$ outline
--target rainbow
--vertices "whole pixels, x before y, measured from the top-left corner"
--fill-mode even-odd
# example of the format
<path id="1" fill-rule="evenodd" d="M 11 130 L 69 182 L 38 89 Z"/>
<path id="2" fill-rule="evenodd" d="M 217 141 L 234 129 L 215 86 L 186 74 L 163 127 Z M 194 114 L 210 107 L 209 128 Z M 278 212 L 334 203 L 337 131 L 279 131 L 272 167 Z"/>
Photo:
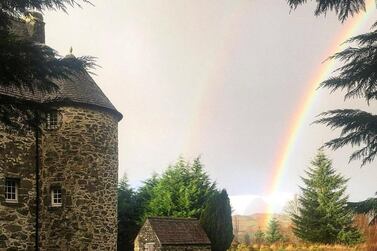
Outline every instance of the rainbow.
<path id="1" fill-rule="evenodd" d="M 313 74 L 308 81 L 306 93 L 297 104 L 297 109 L 291 118 L 290 126 L 284 135 L 286 135 L 283 142 L 282 148 L 278 150 L 275 160 L 270 181 L 267 185 L 267 194 L 271 196 L 279 191 L 279 187 L 290 156 L 296 143 L 300 130 L 305 123 L 312 106 L 316 98 L 316 91 L 319 84 L 329 77 L 335 68 L 336 62 L 327 60 L 319 68 L 315 70 Z M 342 43 L 351 37 L 359 33 L 360 30 L 365 27 L 366 23 L 375 12 L 376 14 L 376 4 L 375 0 L 366 0 L 366 13 L 363 12 L 352 18 L 343 25 L 344 27 L 334 40 L 332 44 L 324 54 L 324 58 L 334 54 L 344 47 Z M 274 211 L 273 207 L 269 206 L 264 224 L 264 228 L 271 219 Z"/>

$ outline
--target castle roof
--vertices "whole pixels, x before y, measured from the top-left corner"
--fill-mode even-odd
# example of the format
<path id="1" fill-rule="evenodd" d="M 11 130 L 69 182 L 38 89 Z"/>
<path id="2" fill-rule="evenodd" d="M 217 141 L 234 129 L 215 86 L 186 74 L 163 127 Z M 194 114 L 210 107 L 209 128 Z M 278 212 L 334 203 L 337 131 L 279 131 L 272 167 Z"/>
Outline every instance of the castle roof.
<path id="1" fill-rule="evenodd" d="M 160 217 L 150 217 L 147 219 L 151 225 L 151 226 L 162 246 L 163 245 L 210 245 L 211 243 L 202 227 L 201 226 L 198 220 L 190 218 L 182 218 Z"/>
<path id="2" fill-rule="evenodd" d="M 122 118 L 122 114 L 118 111 L 102 91 L 89 74 L 85 70 L 85 72 L 75 74 L 65 79 L 60 79 L 52 81 L 60 88 L 55 92 L 47 94 L 38 90 L 22 89 L 11 85 L 9 86 L 0 86 L 0 95 L 38 103 L 61 105 L 74 104 L 95 107 L 109 112 L 115 115 L 119 120 Z M 21 19 L 13 20 L 11 27 L 12 27 L 12 32 L 18 36 L 26 38 L 38 43 L 44 44 L 44 40 L 45 40 L 43 16 L 39 13 L 35 12 L 30 12 L 22 21 Z M 75 55 L 70 54 L 65 57 L 71 58 Z"/>
<path id="3" fill-rule="evenodd" d="M 49 103 L 58 104 L 73 104 L 86 105 L 106 110 L 116 115 L 120 120 L 122 117 L 121 113 L 117 111 L 113 104 L 111 102 L 105 95 L 92 78 L 86 71 L 82 73 L 74 74 L 67 79 L 57 80 L 54 81 L 59 88 L 56 92 L 49 94 L 36 90 L 21 89 L 17 87 L 7 86 L 9 87 L 0 87 L 0 95 L 16 98 L 33 102 L 48 104 Z"/>

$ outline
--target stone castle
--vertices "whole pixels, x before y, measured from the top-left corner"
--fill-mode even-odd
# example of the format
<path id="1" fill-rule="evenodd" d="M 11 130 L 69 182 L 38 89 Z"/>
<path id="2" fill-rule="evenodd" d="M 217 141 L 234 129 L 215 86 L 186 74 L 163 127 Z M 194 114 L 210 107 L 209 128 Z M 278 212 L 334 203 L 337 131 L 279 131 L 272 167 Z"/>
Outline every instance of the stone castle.
<path id="1" fill-rule="evenodd" d="M 122 116 L 87 73 L 73 76 L 68 80 L 56 82 L 60 88 L 55 95 L 55 101 L 46 115 L 46 121 L 41 130 L 32 130 L 13 132 L 0 125 L 0 206 L 0 250 L 52 250 L 102 250 L 116 250 L 117 234 L 117 212 L 118 134 L 118 124 Z M 34 12 L 28 19 L 15 24 L 15 32 L 44 44 L 44 25 L 42 16 Z M 42 93 L 9 89 L 0 89 L 0 97 L 14 97 L 33 102 L 50 102 Z"/>

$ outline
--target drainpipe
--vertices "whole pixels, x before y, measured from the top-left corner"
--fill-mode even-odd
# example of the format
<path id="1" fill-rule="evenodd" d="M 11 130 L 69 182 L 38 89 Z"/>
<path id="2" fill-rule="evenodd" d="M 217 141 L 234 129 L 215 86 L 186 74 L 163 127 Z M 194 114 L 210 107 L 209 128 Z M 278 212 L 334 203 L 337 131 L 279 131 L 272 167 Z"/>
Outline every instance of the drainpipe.
<path id="1" fill-rule="evenodd" d="M 35 127 L 35 140 L 36 150 L 35 154 L 36 158 L 36 166 L 35 170 L 36 184 L 36 188 L 35 186 L 36 192 L 36 206 L 35 231 L 35 251 L 39 251 L 39 236 L 40 232 L 39 225 L 40 221 L 39 217 L 40 211 L 40 133 L 41 135 L 40 129 L 38 123 Z"/>

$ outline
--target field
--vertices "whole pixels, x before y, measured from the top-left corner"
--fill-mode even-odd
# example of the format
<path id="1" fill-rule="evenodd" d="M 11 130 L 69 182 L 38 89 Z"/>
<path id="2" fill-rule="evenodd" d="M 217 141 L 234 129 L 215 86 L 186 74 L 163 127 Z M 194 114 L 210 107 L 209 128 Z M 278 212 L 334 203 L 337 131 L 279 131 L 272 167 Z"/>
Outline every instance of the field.
<path id="1" fill-rule="evenodd" d="M 329 251 L 333 250 L 344 251 L 354 251 L 358 250 L 363 251 L 377 251 L 377 225 L 369 226 L 368 223 L 367 216 L 363 215 L 359 215 L 354 217 L 355 226 L 357 226 L 363 234 L 365 241 L 366 242 L 359 245 L 351 247 L 336 245 L 326 245 L 304 244 L 297 239 L 292 232 L 290 218 L 286 215 L 277 214 L 273 216 L 279 221 L 281 233 L 287 238 L 287 242 L 285 244 L 265 245 L 256 245 L 253 241 L 253 235 L 259 228 L 263 231 L 266 231 L 264 224 L 265 220 L 268 215 L 259 213 L 261 214 L 254 214 L 249 216 L 237 215 L 233 216 L 233 223 L 234 233 L 238 241 L 234 242 L 231 250 L 238 251 L 304 251 L 308 250 L 315 251 Z M 245 244 L 245 235 L 249 235 L 251 241 L 249 246 Z"/>
<path id="2" fill-rule="evenodd" d="M 338 245 L 321 245 L 299 244 L 293 245 L 295 244 L 275 245 L 260 245 L 262 246 L 254 245 L 250 245 L 248 246 L 244 244 L 241 244 L 236 247 L 234 246 L 229 250 L 234 251 L 377 251 L 377 244 L 373 245 L 363 244 L 357 246 L 351 247 L 344 246 Z"/>

